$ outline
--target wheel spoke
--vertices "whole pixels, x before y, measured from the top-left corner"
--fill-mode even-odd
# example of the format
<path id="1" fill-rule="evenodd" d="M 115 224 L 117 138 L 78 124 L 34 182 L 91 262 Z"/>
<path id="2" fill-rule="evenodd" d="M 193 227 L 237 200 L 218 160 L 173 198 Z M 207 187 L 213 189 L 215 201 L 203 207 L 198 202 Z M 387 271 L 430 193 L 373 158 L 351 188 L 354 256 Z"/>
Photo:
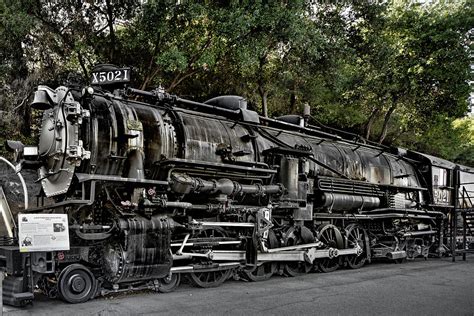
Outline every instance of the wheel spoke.
<path id="1" fill-rule="evenodd" d="M 326 247 L 338 247 L 338 241 L 340 237 L 340 233 L 338 229 L 333 225 L 327 224 L 320 229 L 320 233 L 318 235 L 318 239 L 322 241 L 326 244 Z M 317 263 L 319 270 L 323 272 L 330 272 L 336 270 L 339 266 L 339 258 L 335 258 L 331 259 L 327 258 L 323 258 L 325 259 L 320 259 Z M 348 244 L 353 242 L 349 235 Z"/>
<path id="2" fill-rule="evenodd" d="M 361 267 L 364 265 L 366 258 L 364 246 L 364 230 L 360 227 L 352 224 L 346 228 L 347 234 L 347 247 L 350 248 L 358 246 L 362 248 L 363 252 L 359 255 L 351 255 L 346 257 L 347 265 L 351 268 L 356 269 Z"/>
<path id="3" fill-rule="evenodd" d="M 231 270 L 219 270 L 221 271 L 198 272 L 190 273 L 189 276 L 193 284 L 196 286 L 204 288 L 213 287 L 219 286 L 221 284 L 227 279 L 231 272 Z"/>

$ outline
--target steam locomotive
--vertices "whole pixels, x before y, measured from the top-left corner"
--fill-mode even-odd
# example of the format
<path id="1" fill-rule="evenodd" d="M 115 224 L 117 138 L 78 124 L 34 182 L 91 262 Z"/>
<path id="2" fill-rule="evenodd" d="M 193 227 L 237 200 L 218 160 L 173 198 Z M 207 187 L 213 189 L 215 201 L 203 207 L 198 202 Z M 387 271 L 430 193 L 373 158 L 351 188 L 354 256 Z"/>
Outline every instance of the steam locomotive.
<path id="1" fill-rule="evenodd" d="M 399 261 L 442 254 L 446 251 L 446 215 L 453 206 L 453 189 L 461 167 L 436 157 L 398 148 L 388 148 L 309 124 L 309 109 L 303 116 L 289 115 L 273 119 L 262 117 L 247 108 L 247 100 L 238 96 L 221 96 L 199 103 L 168 94 L 164 90 L 144 91 L 127 87 L 131 70 L 104 64 L 94 70 L 92 85 L 84 87 L 64 86 L 54 89 L 39 85 L 31 104 L 32 108 L 44 111 L 38 147 L 26 147 L 16 141 L 9 144 L 24 167 L 38 168 L 41 191 L 37 206 L 26 209 L 22 214 L 67 214 L 69 250 L 29 251 L 15 239 L 0 247 L 0 265 L 7 275 L 3 283 L 3 302 L 13 305 L 23 305 L 32 301 L 36 291 L 74 303 L 79 303 L 107 293 L 146 289 L 169 293 L 186 277 L 198 287 L 215 287 L 232 277 L 256 281 L 265 280 L 276 274 L 294 276 L 312 271 L 331 272 L 341 267 L 358 268 L 375 259 Z"/>

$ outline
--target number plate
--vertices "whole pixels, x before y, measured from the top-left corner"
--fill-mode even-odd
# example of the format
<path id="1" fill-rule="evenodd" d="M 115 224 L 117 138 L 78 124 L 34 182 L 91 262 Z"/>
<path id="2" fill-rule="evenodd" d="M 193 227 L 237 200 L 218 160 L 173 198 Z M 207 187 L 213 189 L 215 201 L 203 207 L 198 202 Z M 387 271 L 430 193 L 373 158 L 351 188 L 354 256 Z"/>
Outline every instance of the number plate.
<path id="1" fill-rule="evenodd" d="M 105 71 L 98 71 L 92 72 L 92 79 L 91 83 L 94 85 L 98 85 L 118 83 L 130 82 L 130 68 L 122 68 L 118 69 Z"/>

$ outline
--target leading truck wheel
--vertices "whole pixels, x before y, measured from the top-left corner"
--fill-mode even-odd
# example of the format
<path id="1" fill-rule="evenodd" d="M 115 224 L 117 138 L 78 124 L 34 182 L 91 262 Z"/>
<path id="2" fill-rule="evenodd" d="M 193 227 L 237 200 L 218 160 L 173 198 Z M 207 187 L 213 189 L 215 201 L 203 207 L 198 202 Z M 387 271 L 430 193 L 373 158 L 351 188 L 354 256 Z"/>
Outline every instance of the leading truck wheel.
<path id="1" fill-rule="evenodd" d="M 90 270 L 81 264 L 71 264 L 61 271 L 58 280 L 58 294 L 61 299 L 69 303 L 83 303 L 94 297 L 97 287 L 97 282 L 94 276 Z"/>
<path id="2" fill-rule="evenodd" d="M 178 273 L 172 273 L 165 278 L 159 279 L 159 282 L 158 291 L 162 293 L 168 293 L 173 291 L 179 286 L 181 279 L 181 275 Z"/>

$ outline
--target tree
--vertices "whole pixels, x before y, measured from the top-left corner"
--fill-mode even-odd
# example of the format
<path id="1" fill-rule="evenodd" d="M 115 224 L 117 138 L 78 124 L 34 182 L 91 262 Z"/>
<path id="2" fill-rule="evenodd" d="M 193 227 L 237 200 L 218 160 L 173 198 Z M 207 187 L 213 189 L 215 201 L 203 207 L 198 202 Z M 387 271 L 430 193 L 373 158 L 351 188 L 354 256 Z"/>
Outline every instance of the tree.
<path id="1" fill-rule="evenodd" d="M 467 130 L 451 123 L 466 111 L 468 87 L 467 83 L 469 64 L 466 35 L 474 23 L 473 6 L 467 1 L 439 5 L 427 4 L 345 2 L 341 3 L 316 3 L 306 0 L 286 1 L 180 1 L 150 0 L 143 4 L 140 0 L 64 1 L 35 0 L 0 0 L 0 56 L 2 60 L 0 104 L 2 131 L 0 137 L 21 136 L 31 138 L 27 97 L 35 85 L 44 83 L 56 86 L 68 80 L 70 72 L 78 73 L 83 83 L 88 83 L 90 71 L 96 63 L 112 63 L 133 68 L 132 85 L 144 89 L 151 89 L 160 85 L 170 92 L 199 100 L 223 94 L 238 94 L 247 98 L 252 106 L 266 116 L 298 113 L 305 102 L 313 107 L 313 115 L 318 123 L 363 134 L 367 139 L 424 151 L 452 159 L 466 159 L 472 152 L 466 141 Z"/>
<path id="2" fill-rule="evenodd" d="M 468 89 L 467 84 L 469 63 L 464 45 L 469 28 L 473 25 L 473 7 L 465 3 L 426 8 L 415 5 L 409 7 L 395 4 L 388 7 L 379 7 L 380 11 L 375 16 L 363 15 L 357 24 L 353 26 L 353 45 L 360 60 L 353 65 L 361 76 L 357 79 L 361 84 L 355 85 L 351 94 L 357 97 L 357 102 L 367 104 L 368 117 L 363 127 L 367 139 L 373 137 L 373 125 L 379 121 L 377 140 L 381 143 L 386 139 L 394 115 L 398 114 L 399 118 L 397 122 L 403 130 L 430 128 L 425 122 L 438 122 L 436 115 L 445 115 L 449 117 L 459 117 L 465 112 Z M 364 9 L 372 10 L 371 6 Z"/>

